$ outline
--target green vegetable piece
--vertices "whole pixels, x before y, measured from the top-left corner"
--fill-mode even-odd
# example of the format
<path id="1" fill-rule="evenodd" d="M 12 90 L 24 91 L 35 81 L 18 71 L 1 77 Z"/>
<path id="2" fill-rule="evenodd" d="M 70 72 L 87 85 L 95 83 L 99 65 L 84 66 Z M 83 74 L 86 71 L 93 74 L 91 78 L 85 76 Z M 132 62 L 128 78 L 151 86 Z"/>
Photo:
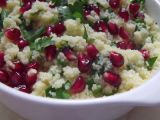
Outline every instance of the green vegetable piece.
<path id="1" fill-rule="evenodd" d="M 146 65 L 148 69 L 148 70 L 152 70 L 153 67 L 158 57 L 152 57 L 154 58 L 150 58 L 150 59 L 146 61 Z"/>
<path id="2" fill-rule="evenodd" d="M 83 38 L 86 40 L 88 40 L 88 35 L 86 27 L 84 25 L 84 33 Z"/>
<path id="3" fill-rule="evenodd" d="M 6 10 L 2 9 L 0 16 L 0 31 L 2 31 L 3 27 L 3 23 L 4 19 L 8 16 L 8 12 L 7 14 Z"/>
<path id="4" fill-rule="evenodd" d="M 52 2 L 57 6 L 62 6 L 67 5 L 67 0 L 51 0 L 51 2 Z"/>
<path id="5" fill-rule="evenodd" d="M 33 36 L 32 34 L 29 40 L 31 42 L 35 40 L 40 37 L 41 37 L 41 35 L 45 32 L 45 28 L 44 27 L 40 27 L 38 30 L 34 31 Z"/>
<path id="6" fill-rule="evenodd" d="M 88 85 L 88 89 L 91 90 L 92 90 L 93 83 L 94 85 L 95 83 L 93 79 L 90 79 L 86 81 L 87 85 Z"/>
<path id="7" fill-rule="evenodd" d="M 53 96 L 53 94 L 50 94 L 55 92 L 55 89 L 50 86 L 51 87 L 49 87 L 45 90 L 45 94 L 47 98 L 48 97 L 52 98 Z"/>
<path id="8" fill-rule="evenodd" d="M 72 14 L 69 8 L 70 7 L 64 6 L 60 6 L 58 9 L 60 16 L 62 20 L 71 19 L 72 18 Z"/>
<path id="9" fill-rule="evenodd" d="M 68 62 L 64 60 L 58 59 L 57 58 L 57 62 L 58 66 L 62 66 L 63 67 L 67 66 Z"/>
<path id="10" fill-rule="evenodd" d="M 96 89 L 93 91 L 92 92 L 95 97 L 99 97 L 103 96 L 103 91 L 101 90 L 103 90 L 101 85 L 97 85 L 97 89 Z"/>
<path id="11" fill-rule="evenodd" d="M 3 35 L 3 32 L 0 32 L 0 40 Z"/>
<path id="12" fill-rule="evenodd" d="M 56 90 L 56 98 L 65 99 L 71 98 L 70 97 L 69 91 L 68 93 L 66 90 L 65 90 L 61 88 L 60 88 Z"/>
<path id="13" fill-rule="evenodd" d="M 44 50 L 42 49 L 52 44 L 54 44 L 54 40 L 52 38 L 48 37 L 49 38 L 42 38 L 39 40 L 32 43 L 30 47 L 31 47 L 32 50 L 36 50 L 39 51 Z"/>

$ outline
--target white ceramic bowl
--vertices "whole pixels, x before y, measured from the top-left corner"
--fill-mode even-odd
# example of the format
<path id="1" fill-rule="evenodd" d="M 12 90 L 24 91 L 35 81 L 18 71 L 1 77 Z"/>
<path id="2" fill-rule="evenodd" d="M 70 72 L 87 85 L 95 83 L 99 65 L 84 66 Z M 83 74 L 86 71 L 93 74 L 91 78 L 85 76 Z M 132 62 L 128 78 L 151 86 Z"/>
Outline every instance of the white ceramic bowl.
<path id="1" fill-rule="evenodd" d="M 157 94 L 159 94 L 160 90 L 160 73 L 157 73 L 153 78 L 141 86 L 130 91 L 120 94 L 115 95 L 110 97 L 106 97 L 94 99 L 86 100 L 66 100 L 50 99 L 29 95 L 15 90 L 4 85 L 0 83 L 0 102 L 4 103 L 9 108 L 25 118 L 31 120 L 112 120 L 126 113 L 133 108 L 137 106 L 151 106 L 155 105 L 160 104 L 160 98 L 156 98 Z M 160 21 L 159 10 L 160 12 L 160 4 L 158 0 L 146 0 L 146 7 L 148 11 L 148 12 L 157 22 Z"/>

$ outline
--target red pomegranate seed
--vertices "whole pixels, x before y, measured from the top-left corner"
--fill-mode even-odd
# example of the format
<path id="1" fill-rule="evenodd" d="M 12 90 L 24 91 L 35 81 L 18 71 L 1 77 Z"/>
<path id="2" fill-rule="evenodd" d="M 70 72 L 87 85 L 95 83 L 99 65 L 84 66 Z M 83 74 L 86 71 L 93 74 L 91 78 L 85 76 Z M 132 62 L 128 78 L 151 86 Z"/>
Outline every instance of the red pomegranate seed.
<path id="1" fill-rule="evenodd" d="M 144 20 L 145 16 L 144 13 L 140 12 L 139 12 L 133 16 L 135 18 L 140 20 Z"/>
<path id="2" fill-rule="evenodd" d="M 118 68 L 123 66 L 124 62 L 124 59 L 122 55 L 116 52 L 111 52 L 109 57 L 111 62 L 114 67 L 118 67 Z"/>
<path id="3" fill-rule="evenodd" d="M 14 72 L 11 77 L 11 81 L 12 85 L 14 85 L 16 87 L 19 85 L 23 84 L 23 79 L 22 75 L 18 72 Z"/>
<path id="4" fill-rule="evenodd" d="M 86 83 L 83 77 L 81 76 L 77 77 L 77 78 L 71 87 L 70 90 L 71 93 L 74 94 L 82 92 L 85 88 L 86 87 Z"/>
<path id="5" fill-rule="evenodd" d="M 5 63 L 4 58 L 4 52 L 0 51 L 0 67 L 3 67 Z"/>
<path id="6" fill-rule="evenodd" d="M 46 47 L 44 51 L 45 51 L 45 56 L 48 61 L 52 61 L 56 56 L 57 52 L 56 47 L 55 45 L 51 45 L 47 47 Z"/>
<path id="7" fill-rule="evenodd" d="M 22 14 L 27 11 L 31 9 L 32 5 L 32 2 L 28 2 L 22 6 L 19 11 L 21 12 L 19 13 L 23 13 Z"/>
<path id="8" fill-rule="evenodd" d="M 26 93 L 30 93 L 30 91 L 27 87 L 26 85 L 20 85 L 16 88 L 20 91 Z"/>
<path id="9" fill-rule="evenodd" d="M 150 57 L 150 52 L 147 50 L 145 49 L 143 49 L 139 51 L 142 53 L 142 54 L 145 60 L 148 60 Z"/>
<path id="10" fill-rule="evenodd" d="M 24 4 L 27 4 L 29 2 L 35 2 L 37 0 L 22 0 L 23 5 Z"/>
<path id="11" fill-rule="evenodd" d="M 3 70 L 0 70 L 0 82 L 5 83 L 5 84 L 9 81 L 9 77 L 7 72 Z"/>
<path id="12" fill-rule="evenodd" d="M 76 57 L 73 52 L 70 48 L 64 48 L 62 51 L 67 59 L 70 61 L 76 60 Z"/>
<path id="13" fill-rule="evenodd" d="M 0 7 L 6 7 L 7 3 L 7 0 L 0 0 Z"/>
<path id="14" fill-rule="evenodd" d="M 89 45 L 88 44 L 86 48 L 87 52 L 87 53 L 91 60 L 92 58 L 92 60 L 96 59 L 99 52 L 95 46 L 96 45 L 90 44 Z"/>
<path id="15" fill-rule="evenodd" d="M 53 30 L 53 26 L 48 26 L 46 29 L 45 34 L 44 32 L 44 36 L 50 36 Z"/>
<path id="16" fill-rule="evenodd" d="M 120 0 L 109 0 L 109 4 L 112 9 L 116 9 L 120 7 Z"/>
<path id="17" fill-rule="evenodd" d="M 86 18 L 88 17 L 86 16 L 91 14 L 91 11 L 93 11 L 98 15 L 100 15 L 100 8 L 99 7 L 92 4 L 88 5 L 84 8 L 84 12 L 82 13 L 84 13 L 84 17 Z"/>
<path id="18" fill-rule="evenodd" d="M 9 39 L 14 43 L 18 42 L 17 41 L 17 39 L 18 41 L 21 35 L 21 33 L 19 29 L 15 28 L 10 28 L 12 29 L 7 29 L 5 32 L 5 36 Z"/>
<path id="19" fill-rule="evenodd" d="M 40 64 L 38 62 L 34 61 L 32 62 L 27 65 L 27 69 L 29 70 L 30 69 L 34 69 L 39 70 L 40 66 Z"/>
<path id="20" fill-rule="evenodd" d="M 35 81 L 36 83 L 38 73 L 37 70 L 33 69 L 31 69 L 27 72 L 26 76 L 25 81 L 28 87 L 29 86 L 30 88 L 34 83 L 35 85 Z"/>
<path id="21" fill-rule="evenodd" d="M 104 81 L 115 87 L 119 87 L 121 83 L 121 79 L 119 75 L 115 73 L 108 71 L 109 72 L 105 72 L 103 75 L 103 77 Z"/>
<path id="22" fill-rule="evenodd" d="M 121 9 L 118 13 L 119 16 L 123 19 L 124 19 L 124 20 L 126 23 L 129 19 L 129 12 L 125 9 Z"/>
<path id="23" fill-rule="evenodd" d="M 129 40 L 129 33 L 123 28 L 125 27 L 120 27 L 119 31 L 119 35 L 122 39 L 127 40 Z"/>
<path id="24" fill-rule="evenodd" d="M 113 35 L 117 35 L 118 33 L 118 28 L 117 24 L 110 22 L 108 24 L 108 31 Z"/>
<path id="25" fill-rule="evenodd" d="M 86 73 L 84 72 L 89 72 L 91 68 L 91 63 L 90 59 L 86 54 L 80 53 L 78 56 L 78 67 L 81 72 Z"/>
<path id="26" fill-rule="evenodd" d="M 117 43 L 117 47 L 121 49 L 125 49 L 123 50 L 127 49 L 128 43 L 127 41 L 122 41 Z"/>
<path id="27" fill-rule="evenodd" d="M 93 29 L 97 32 L 106 32 L 107 30 L 107 26 L 105 22 L 101 20 L 102 21 L 98 21 L 93 25 Z"/>
<path id="28" fill-rule="evenodd" d="M 58 36 L 60 36 L 64 33 L 66 29 L 63 23 L 58 23 L 54 25 L 52 31 L 54 33 Z"/>
<path id="29" fill-rule="evenodd" d="M 29 42 L 21 38 L 20 37 L 20 41 L 19 39 L 16 44 L 17 44 L 20 49 L 22 49 L 29 45 Z"/>
<path id="30" fill-rule="evenodd" d="M 126 40 L 119 42 L 117 44 L 118 49 L 119 48 L 127 50 L 125 49 L 131 49 L 131 50 L 135 49 L 135 44 L 134 43 L 130 41 L 124 41 Z"/>
<path id="31" fill-rule="evenodd" d="M 12 71 L 17 72 L 23 72 L 24 69 L 24 65 L 19 61 L 15 61 L 13 62 L 14 66 L 12 69 L 11 67 Z"/>
<path id="32" fill-rule="evenodd" d="M 136 45 L 131 41 L 129 41 L 127 47 L 127 49 L 131 49 L 132 50 L 136 49 Z"/>
<path id="33" fill-rule="evenodd" d="M 129 6 L 129 11 L 131 14 L 135 14 L 139 11 L 140 7 L 140 4 L 138 3 L 131 3 Z"/>

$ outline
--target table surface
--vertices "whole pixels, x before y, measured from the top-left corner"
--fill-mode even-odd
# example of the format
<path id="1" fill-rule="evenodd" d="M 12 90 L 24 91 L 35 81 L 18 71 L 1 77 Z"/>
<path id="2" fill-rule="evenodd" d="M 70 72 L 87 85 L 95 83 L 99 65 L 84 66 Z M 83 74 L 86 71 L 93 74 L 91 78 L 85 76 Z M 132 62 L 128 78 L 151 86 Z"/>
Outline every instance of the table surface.
<path id="1" fill-rule="evenodd" d="M 160 107 L 149 107 L 143 108 L 145 107 L 138 107 L 140 108 L 136 108 L 131 111 L 126 115 L 116 120 L 160 120 Z M 4 106 L 5 105 L 0 104 L 0 120 L 26 120 L 24 119 L 13 112 Z"/>

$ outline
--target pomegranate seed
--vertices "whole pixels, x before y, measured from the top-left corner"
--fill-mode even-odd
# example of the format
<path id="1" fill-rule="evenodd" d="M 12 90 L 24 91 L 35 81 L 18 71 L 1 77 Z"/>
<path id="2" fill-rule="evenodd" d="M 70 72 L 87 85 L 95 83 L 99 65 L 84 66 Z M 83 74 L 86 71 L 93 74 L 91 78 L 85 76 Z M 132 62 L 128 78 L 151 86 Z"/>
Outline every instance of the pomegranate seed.
<path id="1" fill-rule="evenodd" d="M 148 60 L 150 57 L 150 52 L 147 50 L 145 49 L 143 49 L 139 51 L 142 53 L 142 54 L 145 60 Z"/>
<path id="2" fill-rule="evenodd" d="M 115 87 L 119 87 L 121 83 L 121 79 L 119 75 L 115 73 L 108 71 L 109 72 L 105 72 L 103 75 L 103 77 L 104 81 Z"/>
<path id="3" fill-rule="evenodd" d="M 52 32 L 53 28 L 53 26 L 48 26 L 45 33 L 44 32 L 44 36 L 50 36 Z"/>
<path id="4" fill-rule="evenodd" d="M 0 51 L 0 67 L 3 67 L 5 63 L 4 58 L 4 52 Z"/>
<path id="5" fill-rule="evenodd" d="M 112 9 L 116 9 L 120 7 L 120 0 L 109 0 L 109 4 Z"/>
<path id="6" fill-rule="evenodd" d="M 17 44 L 20 49 L 22 49 L 29 45 L 29 42 L 21 38 L 20 37 L 20 41 L 19 39 L 16 44 Z"/>
<path id="7" fill-rule="evenodd" d="M 145 16 L 144 13 L 140 12 L 138 12 L 138 13 L 134 15 L 134 18 L 141 20 L 144 20 Z"/>
<path id="8" fill-rule="evenodd" d="M 131 49 L 131 50 L 135 49 L 135 44 L 133 42 L 129 41 L 120 41 L 122 42 L 118 42 L 117 45 L 118 49 L 119 48 L 127 50 L 125 49 Z"/>
<path id="9" fill-rule="evenodd" d="M 140 7 L 140 4 L 138 3 L 131 3 L 129 6 L 129 11 L 131 14 L 135 14 L 139 11 Z"/>
<path id="10" fill-rule="evenodd" d="M 56 6 L 53 4 L 49 4 L 50 9 L 51 8 L 55 8 Z"/>
<path id="11" fill-rule="evenodd" d="M 115 23 L 109 22 L 108 25 L 108 31 L 113 35 L 117 35 L 118 33 L 118 27 Z"/>
<path id="12" fill-rule="evenodd" d="M 29 2 L 35 2 L 37 0 L 22 0 L 23 5 L 24 4 L 27 4 Z"/>
<path id="13" fill-rule="evenodd" d="M 11 67 L 12 71 L 18 72 L 22 72 L 24 69 L 24 65 L 19 61 L 15 61 L 13 62 L 14 66 L 12 69 Z"/>
<path id="14" fill-rule="evenodd" d="M 38 62 L 34 61 L 32 62 L 27 65 L 27 69 L 29 70 L 30 69 L 34 69 L 38 70 L 40 66 L 40 64 Z"/>
<path id="15" fill-rule="evenodd" d="M 127 50 L 128 42 L 124 41 L 119 42 L 117 43 L 117 47 L 125 50 L 126 48 Z"/>
<path id="16" fill-rule="evenodd" d="M 31 69 L 27 72 L 26 76 L 25 81 L 28 87 L 29 86 L 30 88 L 34 83 L 35 85 L 35 83 L 37 79 L 37 74 L 38 74 L 37 70 L 33 69 Z"/>
<path id="17" fill-rule="evenodd" d="M 114 67 L 118 67 L 118 68 L 122 66 L 123 66 L 124 62 L 124 59 L 122 55 L 116 52 L 111 52 L 109 57 L 111 62 Z"/>
<path id="18" fill-rule="evenodd" d="M 52 31 L 54 33 L 58 36 L 60 36 L 64 33 L 66 29 L 63 23 L 58 23 L 54 25 Z"/>
<path id="19" fill-rule="evenodd" d="M 9 81 L 9 77 L 7 72 L 3 70 L 0 70 L 0 82 L 5 83 L 7 83 Z"/>
<path id="20" fill-rule="evenodd" d="M 23 13 L 22 14 L 27 11 L 31 9 L 32 5 L 32 2 L 28 2 L 22 6 L 19 11 L 21 12 L 19 13 Z"/>
<path id="21" fill-rule="evenodd" d="M 5 36 L 9 39 L 14 43 L 18 42 L 17 41 L 17 39 L 18 41 L 21 35 L 21 33 L 19 29 L 15 28 L 10 28 L 12 29 L 7 29 L 5 32 Z"/>
<path id="22" fill-rule="evenodd" d="M 88 46 L 87 44 L 86 50 L 87 48 L 87 53 L 91 60 L 92 58 L 92 60 L 96 59 L 99 52 L 95 46 L 96 45 L 90 44 Z"/>
<path id="23" fill-rule="evenodd" d="M 107 26 L 105 22 L 101 20 L 102 21 L 98 21 L 93 25 L 93 29 L 97 32 L 106 32 L 107 30 Z"/>
<path id="24" fill-rule="evenodd" d="M 80 93 L 81 92 L 85 89 L 86 85 L 86 83 L 83 77 L 81 76 L 77 77 L 77 78 L 74 83 L 71 87 L 70 90 L 72 94 Z"/>
<path id="25" fill-rule="evenodd" d="M 14 72 L 11 77 L 11 82 L 16 88 L 19 84 L 20 86 L 23 82 L 23 78 L 22 75 L 18 72 Z"/>
<path id="26" fill-rule="evenodd" d="M 129 33 L 123 28 L 125 27 L 120 27 L 119 32 L 119 36 L 125 40 L 129 40 Z"/>
<path id="27" fill-rule="evenodd" d="M 127 47 L 127 49 L 131 49 L 132 50 L 136 49 L 136 46 L 133 42 L 129 41 Z"/>
<path id="28" fill-rule="evenodd" d="M 123 19 L 124 19 L 124 20 L 126 23 L 129 19 L 129 14 L 127 10 L 125 9 L 121 9 L 118 13 L 119 16 Z"/>
<path id="29" fill-rule="evenodd" d="M 80 53 L 78 56 L 78 67 L 81 72 L 86 73 L 84 72 L 89 72 L 91 67 L 91 62 L 89 57 L 85 54 Z"/>
<path id="30" fill-rule="evenodd" d="M 73 52 L 70 48 L 64 48 L 62 51 L 67 59 L 70 61 L 76 60 L 76 57 Z"/>
<path id="31" fill-rule="evenodd" d="M 20 85 L 16 88 L 20 91 L 26 93 L 30 93 L 30 91 L 27 87 L 26 85 Z"/>
<path id="32" fill-rule="evenodd" d="M 55 45 L 51 45 L 47 47 L 46 47 L 44 51 L 45 51 L 45 56 L 48 61 L 52 61 L 56 56 L 57 52 L 56 47 Z"/>
<path id="33" fill-rule="evenodd" d="M 92 4 L 91 5 L 87 5 L 84 9 L 84 12 L 83 12 L 86 19 L 88 14 L 89 16 L 91 13 L 91 11 L 93 11 L 98 15 L 100 15 L 100 11 L 99 7 Z"/>
<path id="34" fill-rule="evenodd" d="M 7 3 L 6 0 L 1 0 L 0 3 L 0 7 L 6 7 Z"/>

